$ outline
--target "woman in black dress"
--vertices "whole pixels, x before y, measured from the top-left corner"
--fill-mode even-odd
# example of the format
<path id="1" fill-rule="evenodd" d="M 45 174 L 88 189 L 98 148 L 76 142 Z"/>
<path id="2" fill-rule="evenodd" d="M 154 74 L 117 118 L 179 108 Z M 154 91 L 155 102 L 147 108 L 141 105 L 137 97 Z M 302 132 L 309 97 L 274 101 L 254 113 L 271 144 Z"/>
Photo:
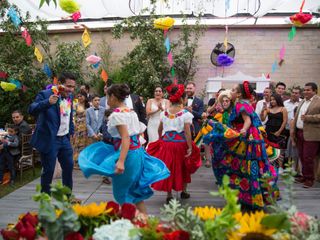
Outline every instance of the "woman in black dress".
<path id="1" fill-rule="evenodd" d="M 264 107 L 261 113 L 261 121 L 264 121 L 268 115 L 268 121 L 266 122 L 266 126 L 267 138 L 270 142 L 278 144 L 281 149 L 286 149 L 286 136 L 284 135 L 285 127 L 287 123 L 288 118 L 288 114 L 286 109 L 284 106 L 283 101 L 280 95 L 276 94 L 271 95 L 270 108 L 267 108 L 266 105 Z M 282 161 L 279 161 L 279 172 L 281 172 L 282 165 Z M 281 157 L 283 158 L 283 154 L 281 154 L 282 156 Z"/>

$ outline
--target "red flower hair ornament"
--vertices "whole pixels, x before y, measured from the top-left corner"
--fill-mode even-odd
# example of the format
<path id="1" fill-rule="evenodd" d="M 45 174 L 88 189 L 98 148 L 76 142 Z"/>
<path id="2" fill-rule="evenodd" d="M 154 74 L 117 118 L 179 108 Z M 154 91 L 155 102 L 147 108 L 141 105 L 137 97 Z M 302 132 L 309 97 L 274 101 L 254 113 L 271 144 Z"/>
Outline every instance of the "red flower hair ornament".
<path id="1" fill-rule="evenodd" d="M 176 103 L 179 102 L 184 93 L 184 85 L 180 84 L 171 84 L 171 85 L 166 88 L 166 89 L 169 94 L 169 98 L 170 102 Z M 178 88 L 178 90 L 174 93 L 172 93 L 173 88 Z"/>
<path id="2" fill-rule="evenodd" d="M 248 81 L 244 81 L 243 84 L 244 91 L 247 99 L 251 99 L 252 97 L 251 92 L 250 94 L 249 82 Z"/>

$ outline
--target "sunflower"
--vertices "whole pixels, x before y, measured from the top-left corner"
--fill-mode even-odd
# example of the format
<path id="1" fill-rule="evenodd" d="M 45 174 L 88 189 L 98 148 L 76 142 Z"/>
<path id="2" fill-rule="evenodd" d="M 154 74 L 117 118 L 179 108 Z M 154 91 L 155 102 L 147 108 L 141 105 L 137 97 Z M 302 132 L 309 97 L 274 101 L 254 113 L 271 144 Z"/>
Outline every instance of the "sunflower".
<path id="1" fill-rule="evenodd" d="M 254 213 L 249 213 L 251 214 L 246 213 L 244 214 L 240 212 L 234 215 L 234 217 L 237 221 L 239 224 L 239 228 L 231 233 L 229 235 L 229 240 L 263 240 L 273 240 L 272 235 L 278 230 L 264 227 L 261 223 L 261 221 L 266 214 L 262 211 L 257 211 Z"/>
<path id="2" fill-rule="evenodd" d="M 78 216 L 91 217 L 95 217 L 108 212 L 106 209 L 107 202 L 101 202 L 98 206 L 95 202 L 87 205 L 84 205 L 76 204 L 72 206 L 74 211 L 75 211 Z"/>
<path id="3" fill-rule="evenodd" d="M 208 220 L 212 220 L 219 215 L 220 215 L 222 210 L 220 209 L 215 208 L 206 206 L 204 207 L 196 207 L 194 210 L 194 214 L 198 216 L 201 220 L 205 221 Z"/>

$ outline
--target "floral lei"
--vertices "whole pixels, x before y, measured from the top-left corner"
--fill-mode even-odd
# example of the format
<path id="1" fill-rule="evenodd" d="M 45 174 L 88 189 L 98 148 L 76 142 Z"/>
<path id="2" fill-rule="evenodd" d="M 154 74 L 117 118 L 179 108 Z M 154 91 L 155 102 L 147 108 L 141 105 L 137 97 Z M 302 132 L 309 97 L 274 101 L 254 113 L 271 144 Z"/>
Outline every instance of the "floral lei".
<path id="1" fill-rule="evenodd" d="M 114 112 L 118 112 L 116 113 L 123 112 L 131 112 L 132 110 L 130 108 L 124 107 L 121 108 L 121 107 L 117 108 L 116 108 L 112 111 Z"/>
<path id="2" fill-rule="evenodd" d="M 172 114 L 167 111 L 164 112 L 164 115 L 170 119 L 174 119 L 181 116 L 188 111 L 184 109 L 184 110 L 177 112 L 179 113 Z"/>
<path id="3" fill-rule="evenodd" d="M 69 96 L 67 99 L 63 100 L 59 97 L 59 101 L 58 102 L 60 110 L 61 117 L 62 116 L 66 116 L 70 114 L 71 112 L 71 106 L 72 104 L 71 99 Z M 60 92 L 62 89 L 62 87 L 58 86 L 52 86 L 51 89 L 54 94 L 55 95 L 60 96 Z"/>

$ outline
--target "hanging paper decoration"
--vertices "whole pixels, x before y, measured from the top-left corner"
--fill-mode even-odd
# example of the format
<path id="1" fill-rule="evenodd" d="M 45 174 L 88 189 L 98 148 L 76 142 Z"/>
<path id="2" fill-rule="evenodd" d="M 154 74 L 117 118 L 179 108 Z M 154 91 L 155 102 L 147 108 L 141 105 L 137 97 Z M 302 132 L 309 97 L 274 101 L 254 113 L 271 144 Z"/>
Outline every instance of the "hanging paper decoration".
<path id="1" fill-rule="evenodd" d="M 10 79 L 9 82 L 13 84 L 15 84 L 17 89 L 21 89 L 22 87 L 22 85 L 20 81 L 15 79 Z"/>
<path id="2" fill-rule="evenodd" d="M 295 26 L 300 27 L 307 23 L 308 22 L 312 19 L 312 15 L 310 14 L 306 14 L 301 11 L 303 11 L 304 3 L 305 5 L 305 0 L 303 0 L 301 5 L 299 13 L 293 14 L 295 15 L 290 16 L 290 20 L 293 24 Z"/>
<path id="3" fill-rule="evenodd" d="M 284 60 L 285 51 L 286 51 L 284 44 L 280 50 L 279 56 L 280 60 Z"/>
<path id="4" fill-rule="evenodd" d="M 31 36 L 30 35 L 26 28 L 22 31 L 22 32 L 21 34 L 24 39 L 25 39 L 27 46 L 31 46 L 32 42 Z"/>
<path id="5" fill-rule="evenodd" d="M 86 60 L 88 62 L 91 64 L 95 64 L 100 62 L 101 61 L 101 57 L 95 55 L 91 55 L 87 57 Z"/>
<path id="6" fill-rule="evenodd" d="M 292 26 L 291 30 L 288 35 L 288 40 L 290 41 L 294 40 L 293 39 L 296 35 L 296 27 L 294 26 Z"/>
<path id="7" fill-rule="evenodd" d="M 217 58 L 217 62 L 218 66 L 229 66 L 233 64 L 234 60 L 235 59 L 231 57 L 224 53 L 223 54 L 219 54 Z"/>
<path id="8" fill-rule="evenodd" d="M 81 13 L 78 11 L 74 13 L 71 15 L 71 16 L 74 22 L 76 23 L 81 17 Z"/>
<path id="9" fill-rule="evenodd" d="M 170 51 L 167 57 L 170 67 L 174 66 L 173 65 L 173 59 L 172 52 Z"/>
<path id="10" fill-rule="evenodd" d="M 295 26 L 300 27 L 307 23 L 312 19 L 312 15 L 310 14 L 308 14 L 300 12 L 301 13 L 297 13 L 291 16 L 290 15 L 290 20 L 293 24 Z"/>
<path id="11" fill-rule="evenodd" d="M 175 21 L 173 18 L 169 17 L 164 17 L 166 18 L 159 18 L 154 20 L 154 28 L 161 29 L 163 30 L 165 40 L 164 45 L 166 49 L 167 54 L 167 58 L 171 69 L 171 75 L 173 79 L 174 82 L 177 82 L 177 80 L 175 77 L 174 79 L 175 73 L 173 65 L 173 59 L 172 52 L 171 50 L 169 37 L 167 35 L 168 31 L 173 25 Z"/>
<path id="12" fill-rule="evenodd" d="M 170 49 L 171 49 L 170 44 L 169 38 L 167 36 L 165 40 L 165 45 L 167 53 L 169 53 Z"/>
<path id="13" fill-rule="evenodd" d="M 15 84 L 2 81 L 1 80 L 1 84 L 0 85 L 3 90 L 7 92 L 8 91 L 14 91 L 12 90 L 16 89 L 17 86 Z"/>
<path id="14" fill-rule="evenodd" d="M 0 78 L 4 79 L 8 78 L 8 74 L 6 72 L 0 71 Z"/>
<path id="15" fill-rule="evenodd" d="M 107 73 L 103 68 L 100 75 L 103 81 L 106 82 L 107 82 L 108 78 L 108 74 Z"/>
<path id="16" fill-rule="evenodd" d="M 45 63 L 43 69 L 44 72 L 50 79 L 52 76 L 53 75 L 51 70 L 49 66 Z"/>
<path id="17" fill-rule="evenodd" d="M 174 24 L 175 20 L 173 18 L 169 17 L 164 17 L 166 18 L 159 18 L 154 20 L 154 28 L 165 30 L 167 30 L 171 28 Z"/>
<path id="18" fill-rule="evenodd" d="M 277 69 L 278 65 L 277 61 L 275 61 L 272 65 L 272 73 L 274 73 Z"/>
<path id="19" fill-rule="evenodd" d="M 10 8 L 7 14 L 10 18 L 13 24 L 17 27 L 20 27 L 18 26 L 22 23 L 21 20 L 16 11 L 13 7 L 10 7 Z"/>
<path id="20" fill-rule="evenodd" d="M 41 52 L 36 46 L 34 50 L 34 55 L 35 55 L 38 61 L 38 62 L 42 63 L 43 59 L 43 57 Z"/>
<path id="21" fill-rule="evenodd" d="M 171 70 L 171 74 L 173 78 L 175 75 L 175 71 L 173 67 Z"/>
<path id="22" fill-rule="evenodd" d="M 86 27 L 82 35 L 82 41 L 84 46 L 86 47 L 91 44 L 91 40 L 90 35 L 87 29 Z"/>
<path id="23" fill-rule="evenodd" d="M 99 67 L 100 63 L 101 62 L 97 62 L 97 63 L 92 65 L 93 68 L 97 69 Z"/>
<path id="24" fill-rule="evenodd" d="M 79 11 L 80 9 L 80 7 L 78 3 L 72 0 L 60 0 L 59 5 L 63 11 L 64 11 L 71 14 Z"/>

